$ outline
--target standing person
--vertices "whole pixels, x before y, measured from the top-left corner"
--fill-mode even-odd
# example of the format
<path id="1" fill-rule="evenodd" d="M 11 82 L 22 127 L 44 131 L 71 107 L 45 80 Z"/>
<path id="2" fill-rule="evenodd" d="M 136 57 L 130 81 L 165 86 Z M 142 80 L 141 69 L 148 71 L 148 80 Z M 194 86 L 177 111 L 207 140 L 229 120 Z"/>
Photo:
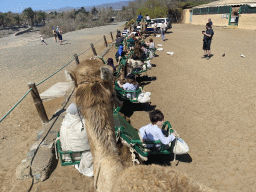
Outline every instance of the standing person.
<path id="1" fill-rule="evenodd" d="M 156 36 L 157 28 L 157 24 L 155 20 L 153 25 L 154 31 L 154 36 Z"/>
<path id="2" fill-rule="evenodd" d="M 41 44 L 41 46 L 44 42 L 47 46 L 47 44 L 44 40 L 43 36 L 41 35 L 40 34 Z"/>
<path id="3" fill-rule="evenodd" d="M 59 27 L 58 36 L 58 38 L 60 42 L 60 45 L 62 45 L 62 31 Z"/>
<path id="4" fill-rule="evenodd" d="M 210 18 L 209 17 L 208 22 L 211 26 L 211 28 L 213 24 Z"/>
<path id="5" fill-rule="evenodd" d="M 56 31 L 57 36 L 59 39 L 59 26 L 57 26 Z"/>
<path id="6" fill-rule="evenodd" d="M 204 35 L 203 42 L 204 57 L 208 57 L 207 56 L 209 57 L 206 59 L 210 59 L 211 50 L 210 47 L 213 34 L 214 36 L 214 31 L 212 30 L 211 25 L 212 24 L 208 23 L 206 25 L 206 31 L 203 31 L 202 34 Z"/>
<path id="7" fill-rule="evenodd" d="M 160 25 L 161 34 L 162 38 L 162 41 L 165 41 L 164 35 L 165 31 L 165 25 L 163 20 L 162 23 Z"/>
<path id="8" fill-rule="evenodd" d="M 52 30 L 54 38 L 54 41 L 57 42 L 57 34 L 55 28 L 53 26 L 53 30 Z"/>

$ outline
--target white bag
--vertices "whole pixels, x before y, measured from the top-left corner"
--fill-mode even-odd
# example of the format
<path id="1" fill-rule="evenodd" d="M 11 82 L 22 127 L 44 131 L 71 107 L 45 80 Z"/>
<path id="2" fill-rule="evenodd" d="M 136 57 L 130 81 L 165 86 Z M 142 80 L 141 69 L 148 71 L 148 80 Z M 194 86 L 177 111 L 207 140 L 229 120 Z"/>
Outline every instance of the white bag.
<path id="1" fill-rule="evenodd" d="M 152 60 L 154 56 L 152 52 L 153 51 L 149 51 L 149 59 Z"/>
<path id="2" fill-rule="evenodd" d="M 148 59 L 147 64 L 147 68 L 148 70 L 152 69 L 152 66 L 150 61 Z"/>
<path id="3" fill-rule="evenodd" d="M 152 96 L 151 95 L 151 92 L 145 92 L 144 95 L 148 97 Z"/>
<path id="4" fill-rule="evenodd" d="M 179 138 L 177 138 L 177 141 L 176 139 L 175 144 L 173 149 L 173 153 L 174 153 L 179 155 L 188 153 L 189 149 L 188 145 L 187 145 L 183 139 Z"/>
<path id="5" fill-rule="evenodd" d="M 149 102 L 150 101 L 150 97 L 145 95 L 146 94 L 140 93 L 142 94 L 139 94 L 138 98 L 138 102 L 143 103 Z"/>

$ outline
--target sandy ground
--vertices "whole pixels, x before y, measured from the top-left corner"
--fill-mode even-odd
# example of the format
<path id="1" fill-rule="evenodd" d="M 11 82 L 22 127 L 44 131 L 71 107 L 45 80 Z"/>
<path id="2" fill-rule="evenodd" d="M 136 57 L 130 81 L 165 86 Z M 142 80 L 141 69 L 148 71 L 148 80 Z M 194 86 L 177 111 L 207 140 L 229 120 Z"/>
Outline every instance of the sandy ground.
<path id="1" fill-rule="evenodd" d="M 58 70 L 70 61 L 75 53 L 80 54 L 79 61 L 94 56 L 90 48 L 90 43 L 94 43 L 97 52 L 100 53 L 105 49 L 103 38 L 103 34 L 107 36 L 107 41 L 111 41 L 110 31 L 114 31 L 113 36 L 117 28 L 122 29 L 123 23 L 119 23 L 115 25 L 104 26 L 81 30 L 64 34 L 63 37 L 63 45 L 54 42 L 53 38 L 45 39 L 48 45 L 41 45 L 37 31 L 28 33 L 18 36 L 11 35 L 0 39 L 0 52 L 1 60 L 0 65 L 2 74 L 0 80 L 1 85 L 0 90 L 0 97 L 2 102 L 0 102 L 0 117 L 2 118 L 12 107 L 28 90 L 27 83 L 32 82 L 38 83 Z M 24 182 L 16 180 L 15 175 L 16 167 L 20 164 L 22 159 L 25 159 L 30 147 L 35 141 L 38 132 L 44 128 L 33 103 L 30 93 L 0 124 L 0 191 L 10 191 L 13 187 L 13 191 L 20 191 L 19 186 L 25 186 Z M 38 86 L 39 93 L 41 93 L 56 83 L 62 81 L 66 81 L 64 73 L 64 70 L 72 70 L 76 65 L 74 60 L 68 66 L 54 76 Z M 44 103 L 48 117 L 50 120 L 57 110 L 62 108 L 61 105 L 63 98 L 53 100 Z M 23 42 L 14 47 L 15 42 Z M 24 187 L 23 190 L 27 191 L 28 188 Z M 32 183 L 28 181 L 29 186 Z M 83 54 L 88 48 L 89 50 Z"/>
<path id="2" fill-rule="evenodd" d="M 156 44 L 162 43 L 164 51 L 158 51 L 159 57 L 155 57 L 151 62 L 156 65 L 146 74 L 150 77 L 156 77 L 155 81 L 149 82 L 143 89 L 152 92 L 151 99 L 151 106 L 161 110 L 165 115 L 165 120 L 169 120 L 173 127 L 177 131 L 190 147 L 189 156 L 179 156 L 177 161 L 170 165 L 175 169 L 185 173 L 196 181 L 219 191 L 252 191 L 256 188 L 255 177 L 256 158 L 255 151 L 255 104 L 255 85 L 256 81 L 255 72 L 255 31 L 247 30 L 230 30 L 214 27 L 215 33 L 212 44 L 212 56 L 209 61 L 203 58 L 202 43 L 202 33 L 204 26 L 180 25 L 173 25 L 172 33 L 166 33 L 166 41 L 162 42 L 160 38 L 153 38 Z M 1 147 L 0 182 L 0 191 L 26 191 L 31 184 L 30 180 L 20 181 L 16 179 L 14 174 L 17 166 L 25 157 L 29 147 L 34 142 L 40 123 L 29 98 L 1 125 L 1 136 L 5 137 L 0 142 Z M 72 166 L 62 167 L 59 163 L 50 178 L 44 182 L 35 184 L 32 191 L 89 191 L 92 179 L 81 176 Z M 131 123 L 136 129 L 149 123 L 148 113 L 144 111 L 135 111 L 131 117 Z M 49 117 L 57 110 L 61 102 L 61 98 L 44 103 Z M 111 50 L 106 57 L 114 57 L 115 50 Z M 174 56 L 166 55 L 170 51 L 174 52 Z M 246 58 L 239 57 L 242 53 Z M 225 57 L 221 56 L 225 53 Z"/>

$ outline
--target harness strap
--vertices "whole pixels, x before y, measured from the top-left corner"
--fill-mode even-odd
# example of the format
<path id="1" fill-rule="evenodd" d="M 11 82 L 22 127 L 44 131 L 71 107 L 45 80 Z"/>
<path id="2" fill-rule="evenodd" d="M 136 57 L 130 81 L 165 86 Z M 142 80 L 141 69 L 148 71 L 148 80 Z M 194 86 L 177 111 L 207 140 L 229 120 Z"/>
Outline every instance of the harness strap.
<path id="1" fill-rule="evenodd" d="M 140 164 L 140 162 L 139 162 L 137 158 L 136 160 L 136 156 L 134 152 L 135 152 L 135 149 L 134 148 L 130 148 L 130 152 L 133 154 L 131 154 L 132 158 L 133 166 L 135 166 L 135 163 Z"/>

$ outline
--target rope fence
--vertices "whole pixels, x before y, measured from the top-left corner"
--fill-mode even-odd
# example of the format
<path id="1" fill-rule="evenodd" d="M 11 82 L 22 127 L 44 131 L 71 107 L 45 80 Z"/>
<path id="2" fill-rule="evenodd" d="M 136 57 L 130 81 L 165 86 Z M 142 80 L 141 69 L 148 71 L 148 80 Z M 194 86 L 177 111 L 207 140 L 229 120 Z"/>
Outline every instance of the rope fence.
<path id="1" fill-rule="evenodd" d="M 46 78 L 39 83 L 34 86 L 34 87 L 29 89 L 15 105 L 0 119 L 0 123 L 18 106 L 25 98 L 31 91 L 32 95 L 32 96 L 36 104 L 35 99 L 33 95 L 39 95 L 37 90 L 36 87 L 37 86 L 41 85 L 43 83 L 47 80 L 54 76 L 55 75 L 67 66 L 73 61 L 75 60 L 80 56 L 87 52 L 88 50 L 93 48 L 95 52 L 95 49 L 93 45 L 99 44 L 98 43 L 105 39 L 105 41 L 107 36 L 111 35 L 112 40 L 113 42 L 113 38 L 112 33 L 115 31 L 111 32 L 109 32 L 111 33 L 105 36 L 105 34 L 100 40 L 93 44 L 90 45 L 92 46 L 86 49 L 86 50 L 79 54 L 74 56 L 69 62 L 62 67 Z M 44 124 L 45 123 L 48 122 L 48 117 L 46 117 L 47 121 L 42 120 Z M 40 95 L 37 99 L 41 100 Z M 45 108 L 42 105 L 43 109 Z M 42 116 L 39 113 L 40 117 Z M 35 107 L 38 108 L 38 106 Z M 105 42 L 106 45 L 107 47 L 107 45 Z M 32 93 L 33 92 L 35 93 Z"/>
<path id="2" fill-rule="evenodd" d="M 12 112 L 14 108 L 16 108 L 21 101 L 29 94 L 32 89 L 32 88 L 28 90 L 30 91 L 27 91 L 23 97 L 8 111 L 0 120 L 0 124 L 4 118 L 5 119 L 11 112 Z"/>

